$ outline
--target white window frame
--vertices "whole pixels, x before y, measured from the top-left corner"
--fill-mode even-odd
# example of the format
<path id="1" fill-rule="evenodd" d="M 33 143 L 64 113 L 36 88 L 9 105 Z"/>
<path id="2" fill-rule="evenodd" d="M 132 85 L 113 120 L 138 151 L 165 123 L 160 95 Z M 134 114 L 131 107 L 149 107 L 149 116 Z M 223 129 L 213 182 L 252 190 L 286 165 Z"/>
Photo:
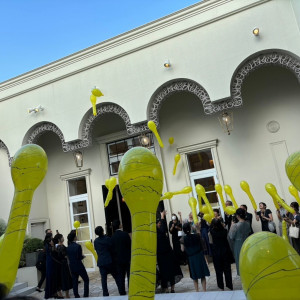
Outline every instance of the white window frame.
<path id="1" fill-rule="evenodd" d="M 184 165 L 185 174 L 187 182 L 193 187 L 193 192 L 195 199 L 197 196 L 194 185 L 193 179 L 200 178 L 205 178 L 201 175 L 207 175 L 207 177 L 215 176 L 215 182 L 220 184 L 224 187 L 224 184 L 219 158 L 217 150 L 218 140 L 216 139 L 211 141 L 180 147 L 178 147 L 177 150 L 180 155 Z M 211 151 L 214 163 L 214 169 L 208 169 L 203 171 L 191 172 L 191 174 L 189 170 L 189 166 L 187 158 L 187 154 L 188 154 L 204 150 L 210 149 Z M 223 215 L 223 209 L 218 195 L 217 194 L 219 202 L 219 209 Z"/>
<path id="2" fill-rule="evenodd" d="M 68 199 L 67 204 L 68 202 L 68 216 L 70 227 L 70 231 L 73 227 L 73 210 L 72 203 L 82 201 L 77 199 L 83 199 L 87 201 L 87 206 L 89 222 L 90 235 L 91 239 L 95 238 L 93 229 L 91 228 L 96 228 L 95 227 L 92 202 L 92 196 L 91 189 L 90 180 L 91 168 L 71 173 L 62 175 L 60 176 L 61 180 L 65 181 L 66 187 L 66 198 Z M 68 181 L 76 179 L 82 178 L 85 177 L 86 183 L 87 193 L 85 194 L 78 195 L 74 196 L 70 196 L 69 191 L 69 185 Z M 97 263 L 94 258 L 92 254 L 91 254 L 93 258 L 93 263 L 94 267 L 92 268 L 87 268 L 87 272 L 94 271 L 95 271 Z"/>

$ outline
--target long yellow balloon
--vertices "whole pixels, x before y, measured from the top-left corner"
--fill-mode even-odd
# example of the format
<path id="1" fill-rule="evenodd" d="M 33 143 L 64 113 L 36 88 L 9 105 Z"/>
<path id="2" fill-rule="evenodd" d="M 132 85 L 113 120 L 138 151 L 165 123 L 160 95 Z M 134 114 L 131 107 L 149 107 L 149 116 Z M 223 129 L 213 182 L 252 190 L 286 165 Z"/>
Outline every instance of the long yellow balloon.
<path id="1" fill-rule="evenodd" d="M 181 158 L 180 154 L 176 154 L 174 158 L 175 164 L 174 162 L 173 175 L 177 174 L 176 173 L 177 166 Z"/>
<path id="2" fill-rule="evenodd" d="M 300 200 L 298 192 L 298 190 L 292 185 L 289 186 L 289 191 L 292 196 L 294 196 L 299 205 L 300 205 Z"/>
<path id="3" fill-rule="evenodd" d="M 248 196 L 255 211 L 256 209 L 257 211 L 257 205 L 253 196 L 251 193 L 249 185 L 246 181 L 242 181 L 241 180 L 240 185 L 242 189 Z"/>
<path id="4" fill-rule="evenodd" d="M 287 234 L 287 230 L 286 221 L 284 220 L 282 220 L 282 238 L 289 243 L 289 239 Z"/>
<path id="5" fill-rule="evenodd" d="M 162 192 L 163 182 L 163 175 L 160 163 L 155 155 L 149 150 L 142 147 L 135 147 L 126 152 L 120 163 L 119 170 L 119 183 L 121 192 L 131 213 L 132 223 L 132 241 L 129 292 L 129 299 L 137 300 L 154 299 L 156 282 L 156 255 L 157 245 L 156 222 L 156 213 Z"/>
<path id="6" fill-rule="evenodd" d="M 104 183 L 108 185 L 108 191 L 109 189 L 104 206 L 107 207 L 113 196 L 113 191 L 117 183 L 117 179 L 114 177 L 112 177 L 107 181 Z"/>
<path id="7" fill-rule="evenodd" d="M 74 222 L 73 225 L 76 230 L 76 237 L 78 234 L 78 229 L 81 225 L 79 221 L 78 220 Z"/>
<path id="8" fill-rule="evenodd" d="M 0 237 L 0 282 L 6 286 L 8 293 L 13 286 L 15 281 L 27 226 L 33 196 L 34 192 L 46 175 L 48 163 L 46 154 L 42 148 L 34 144 L 24 146 L 18 150 L 13 159 L 11 167 L 11 174 L 15 189 L 14 196 L 5 234 Z"/>
<path id="9" fill-rule="evenodd" d="M 187 194 L 191 192 L 192 191 L 192 187 L 190 186 L 188 186 L 179 191 L 173 192 L 167 192 L 163 194 L 165 195 L 161 197 L 160 200 L 164 200 L 168 199 L 169 200 L 173 198 L 173 196 L 181 194 Z"/>
<path id="10" fill-rule="evenodd" d="M 92 104 L 93 111 L 93 115 L 96 116 L 97 115 L 96 108 L 96 101 L 97 99 L 95 95 L 94 97 L 93 93 L 90 97 L 90 100 Z"/>
<path id="11" fill-rule="evenodd" d="M 148 127 L 154 134 L 161 148 L 165 147 L 164 146 L 164 145 L 157 130 L 157 128 L 154 122 L 153 121 L 149 121 L 148 123 Z"/>
<path id="12" fill-rule="evenodd" d="M 216 184 L 215 186 L 215 190 L 216 190 L 221 200 L 221 203 L 224 211 L 227 215 L 231 215 L 235 214 L 236 210 L 236 208 L 232 206 L 228 206 L 226 207 L 225 201 L 223 196 L 222 187 L 220 184 Z"/>
<path id="13" fill-rule="evenodd" d="M 236 201 L 233 195 L 231 187 L 229 185 L 225 185 L 224 188 L 224 189 L 226 193 L 231 199 L 232 202 L 235 209 L 238 209 L 238 206 Z"/>
<path id="14" fill-rule="evenodd" d="M 295 211 L 292 207 L 289 206 L 283 201 L 282 200 L 278 194 L 277 191 L 276 187 L 272 184 L 271 183 L 267 183 L 265 186 L 266 191 L 270 194 L 273 199 L 274 200 L 281 204 L 282 207 L 294 215 Z M 278 208 L 276 207 L 278 209 L 279 209 L 279 205 Z"/>
<path id="15" fill-rule="evenodd" d="M 197 206 L 197 201 L 194 197 L 190 197 L 188 202 L 190 207 L 191 208 L 194 222 L 194 224 L 198 224 L 198 220 L 196 208 Z"/>
<path id="16" fill-rule="evenodd" d="M 195 188 L 196 188 L 196 191 L 198 195 L 198 197 L 201 197 L 204 201 L 208 209 L 208 213 L 213 219 L 214 215 L 213 210 L 210 203 L 207 198 L 206 195 L 205 190 L 203 186 L 199 184 L 197 184 Z"/>
<path id="17" fill-rule="evenodd" d="M 98 261 L 98 256 L 91 241 L 86 241 L 85 244 L 86 248 L 92 253 L 97 263 Z"/>

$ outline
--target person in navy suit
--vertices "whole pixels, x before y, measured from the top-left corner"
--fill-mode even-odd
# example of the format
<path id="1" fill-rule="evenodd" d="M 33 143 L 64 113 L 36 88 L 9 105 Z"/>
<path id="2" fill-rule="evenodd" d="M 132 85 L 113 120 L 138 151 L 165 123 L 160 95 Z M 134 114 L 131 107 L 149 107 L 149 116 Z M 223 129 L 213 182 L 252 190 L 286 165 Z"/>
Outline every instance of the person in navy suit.
<path id="1" fill-rule="evenodd" d="M 78 293 L 78 280 L 79 276 L 83 279 L 84 283 L 84 297 L 89 297 L 89 278 L 87 274 L 86 270 L 82 262 L 82 260 L 84 257 L 82 253 L 82 247 L 78 244 L 76 242 L 77 239 L 75 230 L 72 230 L 67 237 L 68 238 L 67 257 L 68 255 L 70 269 L 72 274 L 73 290 L 74 295 L 76 298 L 80 298 L 79 294 Z"/>
<path id="2" fill-rule="evenodd" d="M 121 226 L 119 220 L 114 220 L 112 224 L 114 233 L 111 239 L 112 243 L 112 253 L 113 263 L 116 267 L 117 277 L 123 291 L 125 292 L 125 279 L 127 273 L 128 283 L 129 285 L 130 270 L 131 248 L 131 238 L 127 232 L 122 231 Z"/>
<path id="3" fill-rule="evenodd" d="M 112 243 L 110 237 L 104 235 L 104 231 L 101 225 L 95 228 L 95 233 L 98 237 L 95 239 L 94 244 L 95 251 L 97 252 L 98 258 L 97 267 L 98 265 L 100 271 L 102 288 L 103 292 L 103 296 L 109 296 L 107 285 L 107 275 L 110 274 L 112 275 L 116 282 L 120 295 L 125 295 L 126 293 L 124 289 L 123 291 L 116 275 L 116 270 L 113 264 L 112 257 Z"/>

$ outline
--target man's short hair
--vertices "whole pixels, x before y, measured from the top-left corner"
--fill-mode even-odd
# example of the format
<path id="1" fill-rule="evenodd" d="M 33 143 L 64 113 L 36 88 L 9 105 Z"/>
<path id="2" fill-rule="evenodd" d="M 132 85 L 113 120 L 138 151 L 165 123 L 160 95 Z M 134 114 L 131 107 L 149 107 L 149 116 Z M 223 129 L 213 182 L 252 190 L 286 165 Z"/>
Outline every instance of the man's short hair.
<path id="1" fill-rule="evenodd" d="M 120 221 L 117 219 L 113 221 L 112 224 L 113 230 L 115 231 L 120 228 Z"/>

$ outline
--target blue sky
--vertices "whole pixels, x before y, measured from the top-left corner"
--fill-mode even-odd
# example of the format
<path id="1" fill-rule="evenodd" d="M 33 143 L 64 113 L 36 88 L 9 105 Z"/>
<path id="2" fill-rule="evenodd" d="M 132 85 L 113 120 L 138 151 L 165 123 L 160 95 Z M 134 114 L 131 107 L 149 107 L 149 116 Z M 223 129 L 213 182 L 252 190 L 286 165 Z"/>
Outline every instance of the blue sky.
<path id="1" fill-rule="evenodd" d="M 29 71 L 117 35 L 162 17 L 198 2 L 197 0 L 114 0 L 107 1 L 99 0 L 22 0 L 0 0 L 0 82 L 4 81 Z"/>

